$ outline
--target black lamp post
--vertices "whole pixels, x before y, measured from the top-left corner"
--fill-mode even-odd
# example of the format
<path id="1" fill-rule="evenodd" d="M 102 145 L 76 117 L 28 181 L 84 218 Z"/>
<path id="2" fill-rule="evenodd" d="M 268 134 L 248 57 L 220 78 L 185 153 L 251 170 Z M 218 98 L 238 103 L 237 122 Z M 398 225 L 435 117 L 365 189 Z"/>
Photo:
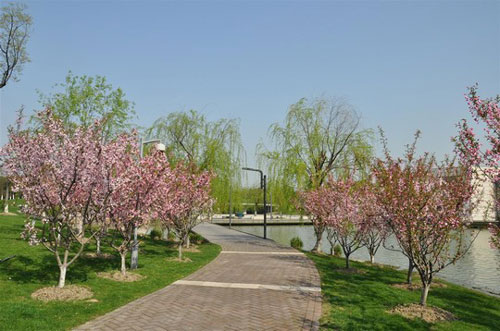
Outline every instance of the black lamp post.
<path id="1" fill-rule="evenodd" d="M 266 175 L 263 174 L 262 170 L 253 168 L 243 167 L 243 170 L 259 172 L 260 174 L 260 184 L 262 190 L 263 188 L 263 194 L 264 194 L 263 198 L 264 202 L 264 226 L 263 239 L 267 239 L 267 213 L 266 192 Z"/>

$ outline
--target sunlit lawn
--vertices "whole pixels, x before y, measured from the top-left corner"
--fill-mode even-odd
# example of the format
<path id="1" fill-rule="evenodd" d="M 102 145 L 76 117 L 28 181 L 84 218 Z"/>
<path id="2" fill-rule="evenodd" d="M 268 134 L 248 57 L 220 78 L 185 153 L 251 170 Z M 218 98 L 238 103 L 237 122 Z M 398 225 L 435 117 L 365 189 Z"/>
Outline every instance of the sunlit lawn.
<path id="1" fill-rule="evenodd" d="M 0 264 L 0 330 L 62 330 L 74 327 L 167 285 L 193 272 L 209 262 L 218 255 L 221 247 L 211 244 L 201 244 L 199 253 L 184 253 L 193 261 L 189 263 L 167 261 L 167 258 L 176 256 L 176 249 L 164 241 L 153 241 L 148 238 L 143 238 L 139 258 L 139 268 L 137 272 L 148 277 L 140 282 L 122 283 L 95 277 L 97 272 L 108 270 L 119 269 L 119 258 L 110 259 L 86 258 L 82 256 L 69 269 L 67 276 L 67 284 L 72 284 L 88 286 L 94 293 L 94 297 L 99 302 L 53 302 L 45 303 L 31 299 L 31 293 L 39 288 L 56 285 L 58 278 L 58 270 L 54 256 L 42 246 L 30 247 L 27 242 L 20 239 L 24 223 L 24 216 L 0 216 L 0 259 L 15 254 L 15 258 Z M 95 247 L 90 246 L 87 251 L 94 251 Z M 113 253 L 113 251 L 105 248 L 104 252 Z"/>
<path id="2" fill-rule="evenodd" d="M 404 282 L 406 277 L 405 273 L 389 267 L 382 267 L 372 266 L 368 263 L 353 262 L 351 266 L 367 272 L 363 274 L 351 274 L 341 273 L 336 270 L 344 267 L 344 259 L 325 255 L 307 254 L 314 261 L 320 273 L 322 285 L 323 305 L 323 317 L 320 324 L 323 329 L 362 330 L 500 330 L 500 299 L 472 290 L 445 282 L 447 288 L 432 288 L 429 293 L 428 305 L 439 307 L 453 313 L 459 319 L 451 322 L 427 323 L 420 319 L 410 320 L 398 315 L 390 314 L 385 312 L 398 304 L 419 303 L 420 291 L 409 291 L 392 287 L 391 284 Z"/>

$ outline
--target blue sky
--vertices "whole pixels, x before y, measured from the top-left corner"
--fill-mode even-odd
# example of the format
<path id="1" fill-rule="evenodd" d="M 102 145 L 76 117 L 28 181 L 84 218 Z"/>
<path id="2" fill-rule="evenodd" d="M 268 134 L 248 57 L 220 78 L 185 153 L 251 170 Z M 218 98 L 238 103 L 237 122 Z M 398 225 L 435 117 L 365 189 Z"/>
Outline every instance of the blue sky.
<path id="1" fill-rule="evenodd" d="M 114 87 L 121 87 L 136 106 L 138 124 L 148 126 L 158 117 L 174 111 L 197 109 L 213 120 L 223 117 L 240 118 L 243 141 L 247 150 L 250 166 L 254 165 L 255 144 L 265 138 L 270 124 L 284 119 L 288 106 L 303 97 L 338 96 L 347 98 L 361 114 L 364 128 L 382 126 L 387 133 L 392 151 L 399 155 L 417 128 L 424 132 L 418 149 L 443 154 L 452 152 L 451 136 L 455 134 L 454 123 L 468 115 L 463 95 L 467 87 L 478 81 L 483 97 L 500 93 L 500 2 L 496 1 L 385 1 L 381 2 L 241 1 L 165 2 L 155 1 L 66 1 L 26 2 L 34 19 L 34 31 L 28 47 L 32 62 L 26 65 L 21 80 L 1 89 L 0 144 L 6 143 L 6 126 L 14 122 L 15 110 L 23 103 L 28 111 L 39 108 L 37 90 L 51 93 L 53 84 L 62 82 L 69 70 L 78 75 L 104 75 Z"/>

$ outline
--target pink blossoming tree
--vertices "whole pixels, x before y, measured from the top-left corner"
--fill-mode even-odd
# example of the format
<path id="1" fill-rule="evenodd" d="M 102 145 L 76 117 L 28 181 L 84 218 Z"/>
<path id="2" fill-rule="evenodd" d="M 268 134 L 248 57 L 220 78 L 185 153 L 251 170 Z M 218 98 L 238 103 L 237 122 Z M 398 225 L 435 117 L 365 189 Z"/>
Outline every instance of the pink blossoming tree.
<path id="1" fill-rule="evenodd" d="M 311 221 L 314 225 L 314 229 L 318 244 L 313 251 L 320 252 L 321 250 L 320 244 L 321 242 L 321 237 L 327 228 L 327 223 L 330 216 L 334 209 L 335 198 L 333 197 L 334 193 L 326 184 L 315 189 L 300 193 L 297 200 L 297 209 L 303 209 L 310 217 Z M 333 248 L 335 241 L 335 239 L 332 232 L 327 232 L 327 238 Z"/>
<path id="2" fill-rule="evenodd" d="M 483 136 L 486 146 L 482 145 L 478 136 L 468 122 L 464 119 L 457 125 L 459 132 L 458 136 L 453 139 L 456 145 L 456 149 L 462 162 L 471 169 L 477 169 L 494 183 L 500 181 L 500 105 L 500 95 L 493 99 L 481 99 L 477 94 L 477 85 L 470 88 L 466 100 L 471 114 L 475 123 L 483 126 Z M 500 226 L 497 218 L 497 224 L 490 223 L 491 241 L 491 246 L 500 249 Z M 500 207 L 500 196 L 497 195 L 494 199 L 495 203 L 493 207 L 498 211 Z"/>
<path id="3" fill-rule="evenodd" d="M 355 188 L 355 183 L 353 178 L 349 177 L 345 179 L 334 180 L 330 176 L 328 186 L 332 193 L 330 196 L 334 207 L 327 221 L 327 228 L 329 232 L 332 232 L 335 239 L 341 247 L 345 257 L 346 268 L 350 269 L 350 256 L 359 249 L 364 246 L 363 240 L 362 223 L 362 216 L 359 209 L 360 198 L 358 192 Z"/>
<path id="4" fill-rule="evenodd" d="M 367 249 L 370 256 L 370 262 L 374 263 L 375 259 L 375 255 L 390 233 L 387 216 L 383 208 L 377 200 L 374 190 L 374 185 L 368 181 L 364 181 L 358 188 L 358 210 L 360 221 L 361 242 Z"/>
<path id="5" fill-rule="evenodd" d="M 331 244 L 338 242 L 344 252 L 346 268 L 350 267 L 350 255 L 363 246 L 360 216 L 357 203 L 358 199 L 357 192 L 354 188 L 355 181 L 351 178 L 335 180 L 331 175 L 325 185 L 314 190 L 302 193 L 301 198 L 303 204 L 303 208 L 310 214 L 313 221 L 319 219 L 323 222 L 328 234 L 328 238 Z"/>
<path id="6" fill-rule="evenodd" d="M 126 147 L 121 156 L 108 163 L 108 170 L 107 187 L 104 191 L 108 197 L 106 203 L 107 217 L 112 227 L 110 245 L 120 253 L 121 261 L 121 266 L 120 270 L 122 274 L 126 274 L 126 255 L 132 249 L 134 228 L 143 226 L 157 216 L 155 206 L 167 195 L 168 189 L 169 166 L 165 156 L 161 151 L 156 151 L 140 159 L 137 141 L 134 136 L 129 137 L 125 136 L 119 141 Z"/>
<path id="7" fill-rule="evenodd" d="M 207 171 L 198 171 L 194 165 L 180 162 L 172 168 L 172 172 L 168 179 L 168 189 L 158 204 L 158 217 L 164 225 L 173 228 L 179 241 L 178 246 L 178 259 L 182 260 L 182 248 L 185 244 L 189 245 L 189 233 L 201 220 L 202 215 L 211 211 L 214 202 L 210 195 L 210 186 L 213 174 Z"/>
<path id="8" fill-rule="evenodd" d="M 379 203 L 383 205 L 389 219 L 389 224 L 402 251 L 412 262 L 421 277 L 422 289 L 420 304 L 425 306 L 429 289 L 435 274 L 449 265 L 454 263 L 465 254 L 470 244 L 467 239 L 465 231 L 473 205 L 471 200 L 474 190 L 469 172 L 460 167 L 456 167 L 453 162 L 446 160 L 441 164 L 437 163 L 434 157 L 426 154 L 420 157 L 415 157 L 415 147 L 416 139 L 414 144 L 408 148 L 405 159 L 392 159 L 386 151 L 386 161 L 378 160 L 374 169 L 374 173 L 378 186 L 378 195 Z"/>
<path id="9" fill-rule="evenodd" d="M 9 142 L 1 151 L 4 168 L 17 191 L 21 191 L 26 202 L 24 212 L 34 221 L 26 223 L 23 235 L 33 245 L 40 243 L 53 253 L 60 270 L 58 287 L 64 287 L 67 269 L 80 255 L 85 245 L 94 234 L 89 228 L 96 216 L 91 207 L 96 203 L 94 199 L 102 179 L 99 166 L 102 161 L 102 122 L 96 122 L 86 128 L 80 128 L 69 132 L 58 119 L 54 117 L 49 109 L 36 114 L 42 126 L 35 132 L 9 128 Z M 41 227 L 35 227 L 35 219 L 41 219 Z"/>

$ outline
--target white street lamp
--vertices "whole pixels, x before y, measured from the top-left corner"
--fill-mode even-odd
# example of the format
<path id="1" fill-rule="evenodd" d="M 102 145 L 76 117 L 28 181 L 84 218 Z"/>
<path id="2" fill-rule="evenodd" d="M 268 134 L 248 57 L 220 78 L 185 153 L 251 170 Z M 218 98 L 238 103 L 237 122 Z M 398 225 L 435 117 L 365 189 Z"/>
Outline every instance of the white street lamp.
<path id="1" fill-rule="evenodd" d="M 131 259 L 130 268 L 133 269 L 137 269 L 138 265 L 138 247 L 137 230 L 138 232 L 137 226 L 134 225 L 133 234 L 133 245 L 131 255 Z M 140 156 L 142 159 L 144 151 L 144 145 L 152 143 L 156 143 L 155 148 L 160 151 L 164 151 L 166 150 L 166 146 L 158 139 L 154 139 L 145 141 L 141 137 L 140 146 Z"/>

